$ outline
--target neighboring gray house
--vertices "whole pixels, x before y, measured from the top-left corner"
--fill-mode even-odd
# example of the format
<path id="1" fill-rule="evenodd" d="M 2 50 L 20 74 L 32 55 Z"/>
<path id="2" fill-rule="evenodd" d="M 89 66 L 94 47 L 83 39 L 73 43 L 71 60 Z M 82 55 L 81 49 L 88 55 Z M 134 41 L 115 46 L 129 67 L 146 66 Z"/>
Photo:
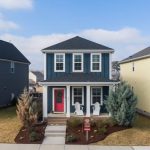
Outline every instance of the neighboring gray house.
<path id="1" fill-rule="evenodd" d="M 18 97 L 26 86 L 28 89 L 28 84 L 29 80 L 28 77 L 29 67 L 30 63 L 22 53 L 12 44 L 11 43 L 0 40 L 0 107 L 9 105 L 13 99 Z"/>

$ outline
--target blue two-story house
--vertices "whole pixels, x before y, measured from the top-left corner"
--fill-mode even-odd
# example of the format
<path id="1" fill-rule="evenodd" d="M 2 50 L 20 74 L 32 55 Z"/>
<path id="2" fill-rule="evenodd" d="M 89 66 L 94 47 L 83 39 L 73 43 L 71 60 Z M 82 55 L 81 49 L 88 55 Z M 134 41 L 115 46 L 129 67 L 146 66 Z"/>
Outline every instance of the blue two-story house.
<path id="1" fill-rule="evenodd" d="M 96 102 L 98 102 L 100 106 L 100 114 L 104 113 L 108 113 L 105 107 L 104 102 L 109 93 L 110 88 L 117 82 L 111 79 L 111 72 L 112 54 L 114 51 L 113 49 L 91 41 L 77 36 L 57 44 L 53 45 L 42 50 L 44 57 L 44 79 L 41 83 L 43 86 L 43 116 L 46 117 L 48 116 L 48 113 L 62 113 L 66 115 L 66 117 L 70 117 L 75 111 L 75 105 L 76 103 L 80 104 L 83 109 L 83 114 L 88 117 L 93 114 L 93 107 Z"/>

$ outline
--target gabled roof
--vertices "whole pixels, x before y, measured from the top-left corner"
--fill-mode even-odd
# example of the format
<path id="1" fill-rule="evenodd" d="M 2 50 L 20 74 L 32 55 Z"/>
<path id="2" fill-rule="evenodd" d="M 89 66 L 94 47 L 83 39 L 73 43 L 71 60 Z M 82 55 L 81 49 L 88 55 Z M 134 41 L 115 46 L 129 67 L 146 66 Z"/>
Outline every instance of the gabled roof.
<path id="1" fill-rule="evenodd" d="M 36 75 L 37 79 L 37 82 L 44 80 L 44 76 L 42 72 L 38 71 L 31 71 L 32 73 Z"/>
<path id="2" fill-rule="evenodd" d="M 128 62 L 134 60 L 136 60 L 144 58 L 150 57 L 150 47 L 148 47 L 130 56 L 125 59 L 124 59 L 119 63 L 123 63 Z"/>
<path id="3" fill-rule="evenodd" d="M 0 59 L 9 60 L 21 62 L 26 63 L 30 63 L 26 57 L 11 43 L 4 41 L 0 40 Z"/>
<path id="4" fill-rule="evenodd" d="M 78 36 L 72 38 L 59 43 L 43 49 L 44 50 L 69 50 L 67 51 L 72 50 L 95 50 L 93 49 L 98 50 L 110 50 L 112 51 L 113 49 L 97 43 L 91 41 Z"/>

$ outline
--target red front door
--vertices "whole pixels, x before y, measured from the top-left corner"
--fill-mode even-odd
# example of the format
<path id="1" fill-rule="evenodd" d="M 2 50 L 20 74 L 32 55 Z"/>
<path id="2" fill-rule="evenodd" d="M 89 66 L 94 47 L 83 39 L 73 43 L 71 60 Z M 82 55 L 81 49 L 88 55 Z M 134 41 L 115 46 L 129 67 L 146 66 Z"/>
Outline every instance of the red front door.
<path id="1" fill-rule="evenodd" d="M 64 89 L 54 89 L 54 111 L 57 112 L 64 112 Z"/>

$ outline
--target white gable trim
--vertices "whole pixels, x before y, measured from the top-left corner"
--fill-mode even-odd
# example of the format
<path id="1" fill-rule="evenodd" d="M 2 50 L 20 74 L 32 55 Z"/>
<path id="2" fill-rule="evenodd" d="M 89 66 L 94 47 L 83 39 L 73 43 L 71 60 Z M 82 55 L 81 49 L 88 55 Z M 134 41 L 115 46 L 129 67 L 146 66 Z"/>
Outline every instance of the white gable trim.
<path id="1" fill-rule="evenodd" d="M 29 65 L 31 63 L 27 63 L 18 61 L 6 59 L 0 59 L 2 61 L 12 62 L 12 61 L 16 63 L 27 64 Z"/>
<path id="2" fill-rule="evenodd" d="M 75 52 L 80 53 L 92 53 L 90 52 L 94 53 L 92 52 L 97 53 L 95 52 L 100 53 L 112 53 L 115 51 L 113 50 L 109 50 L 101 49 L 103 50 L 99 49 L 78 49 L 66 50 L 60 49 L 62 50 L 58 49 L 60 50 L 42 50 L 43 53 L 77 53 Z"/>

